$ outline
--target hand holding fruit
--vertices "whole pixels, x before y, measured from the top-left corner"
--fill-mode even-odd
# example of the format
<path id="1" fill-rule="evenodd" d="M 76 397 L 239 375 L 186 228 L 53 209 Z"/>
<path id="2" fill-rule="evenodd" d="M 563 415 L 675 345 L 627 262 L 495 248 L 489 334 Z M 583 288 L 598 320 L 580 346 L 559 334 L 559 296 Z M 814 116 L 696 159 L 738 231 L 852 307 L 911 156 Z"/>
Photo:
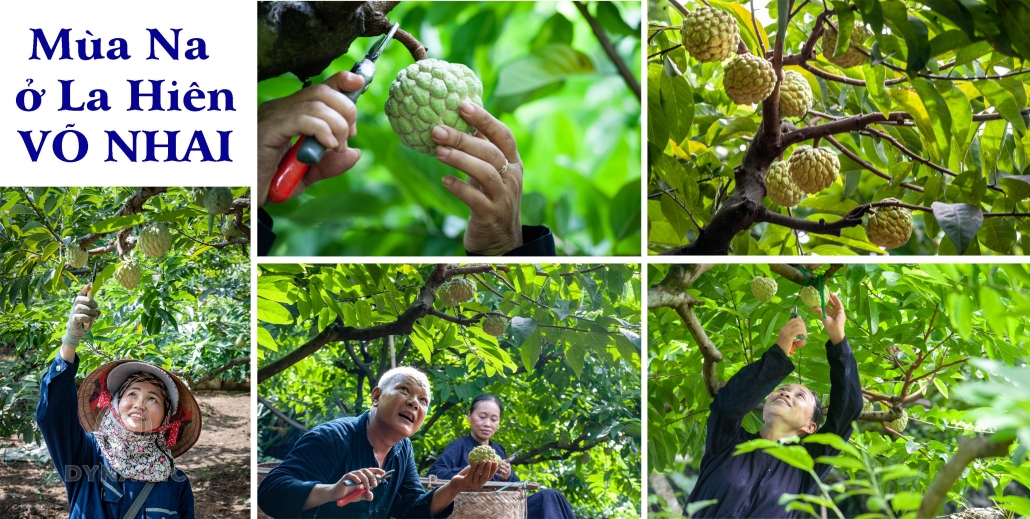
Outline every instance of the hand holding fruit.
<path id="1" fill-rule="evenodd" d="M 467 101 L 460 105 L 460 116 L 479 132 L 474 137 L 442 124 L 434 128 L 431 135 L 437 146 L 436 155 L 439 160 L 467 174 L 469 178 L 467 182 L 452 176 L 443 177 L 444 186 L 471 209 L 471 214 L 464 238 L 464 245 L 467 251 L 487 255 L 501 255 L 523 244 L 520 221 L 523 168 L 514 137 L 508 127 L 479 106 Z"/>
<path id="2" fill-rule="evenodd" d="M 319 181 L 337 176 L 353 167 L 361 155 L 360 150 L 347 148 L 347 139 L 356 135 L 356 123 L 357 113 L 354 104 L 342 93 L 359 90 L 364 84 L 361 76 L 347 72 L 340 72 L 326 79 L 323 83 L 302 89 L 292 95 L 262 103 L 258 110 L 258 206 L 266 204 L 269 187 L 281 161 L 289 149 L 293 137 L 300 135 L 313 136 L 328 149 L 321 161 L 309 169 L 290 197 L 297 196 L 307 187 Z"/>
<path id="3" fill-rule="evenodd" d="M 62 343 L 73 349 L 78 346 L 81 340 L 84 336 L 100 313 L 97 309 L 97 303 L 88 295 L 91 285 L 86 285 L 73 301 L 72 307 L 66 327 L 66 332 L 62 338 Z"/>
<path id="4" fill-rule="evenodd" d="M 478 461 L 466 467 L 452 478 L 448 484 L 452 486 L 457 492 L 479 489 L 488 481 L 493 478 L 498 468 L 498 462 L 494 461 Z"/>

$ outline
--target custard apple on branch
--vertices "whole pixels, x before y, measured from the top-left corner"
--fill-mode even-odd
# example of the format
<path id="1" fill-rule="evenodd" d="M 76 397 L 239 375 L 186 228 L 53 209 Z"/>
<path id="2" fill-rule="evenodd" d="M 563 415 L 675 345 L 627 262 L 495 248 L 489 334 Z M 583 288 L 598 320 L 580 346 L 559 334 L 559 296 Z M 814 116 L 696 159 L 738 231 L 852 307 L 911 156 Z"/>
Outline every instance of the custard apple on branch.
<path id="1" fill-rule="evenodd" d="M 766 276 L 756 276 L 751 281 L 750 286 L 752 294 L 759 300 L 763 302 L 767 302 L 771 300 L 775 294 L 778 288 L 776 281 Z"/>
<path id="2" fill-rule="evenodd" d="M 913 230 L 912 216 L 909 210 L 903 207 L 885 206 L 875 207 L 875 213 L 869 217 L 866 226 L 866 234 L 871 243 L 884 248 L 893 249 L 905 245 L 909 240 Z M 900 202 L 900 200 L 893 198 L 885 198 L 882 202 Z"/>
<path id="3" fill-rule="evenodd" d="M 735 55 L 724 67 L 723 86 L 728 97 L 736 104 L 754 104 L 760 102 L 769 96 L 775 87 L 776 77 L 772 64 L 768 61 L 749 53 Z"/>
<path id="4" fill-rule="evenodd" d="M 171 235 L 166 225 L 160 222 L 155 222 L 145 227 L 140 233 L 139 238 L 137 243 L 145 255 L 151 258 L 159 258 L 168 252 L 171 245 L 172 239 Z"/>
<path id="5" fill-rule="evenodd" d="M 508 319 L 505 317 L 497 315 L 489 315 L 482 321 L 482 329 L 489 334 L 496 337 L 503 335 L 507 329 L 508 323 Z"/>
<path id="6" fill-rule="evenodd" d="M 737 48 L 739 39 L 739 31 L 736 21 L 730 13 L 719 9 L 706 6 L 701 6 L 686 15 L 680 31 L 684 48 L 692 57 L 700 62 L 718 62 L 729 58 Z"/>
<path id="7" fill-rule="evenodd" d="M 138 284 L 142 276 L 142 272 L 136 261 L 130 259 L 122 261 L 113 274 L 117 281 L 126 289 L 130 290 L 135 288 Z"/>
<path id="8" fill-rule="evenodd" d="M 811 108 L 814 101 L 814 97 L 810 86 L 806 79 L 799 73 L 788 69 L 780 86 L 779 109 L 781 117 L 803 117 Z"/>
<path id="9" fill-rule="evenodd" d="M 765 176 L 766 192 L 770 199 L 775 203 L 784 207 L 794 207 L 804 198 L 805 194 L 794 182 L 788 170 L 788 162 L 779 161 L 772 164 L 769 168 Z"/>
<path id="10" fill-rule="evenodd" d="M 810 308 L 813 307 L 821 307 L 822 304 L 819 290 L 812 286 L 804 286 L 800 292 L 800 298 L 805 306 Z"/>
<path id="11" fill-rule="evenodd" d="M 81 268 L 85 266 L 88 261 L 88 253 L 79 247 L 78 243 L 72 243 L 67 247 L 66 259 L 67 263 L 73 268 Z"/>
<path id="12" fill-rule="evenodd" d="M 909 421 L 909 417 L 906 411 L 903 408 L 901 416 L 898 419 L 883 423 L 888 427 L 893 430 L 900 433 L 904 431 L 907 426 Z"/>
<path id="13" fill-rule="evenodd" d="M 478 131 L 461 117 L 458 108 L 466 100 L 482 107 L 483 86 L 480 80 L 471 69 L 461 63 L 450 63 L 436 59 L 425 59 L 417 62 L 400 71 L 391 85 L 385 107 L 386 114 L 393 130 L 400 138 L 401 144 L 426 155 L 435 156 L 437 145 L 431 138 L 431 130 L 438 125 L 445 125 L 473 136 Z"/>
<path id="14" fill-rule="evenodd" d="M 821 42 L 823 54 L 827 61 L 843 68 L 848 68 L 860 65 L 866 61 L 867 56 L 860 51 L 861 45 L 871 34 L 860 22 L 855 22 L 854 28 L 849 39 L 849 45 L 841 57 L 834 58 L 834 53 L 836 48 L 839 32 L 833 27 L 827 24 Z"/>
<path id="15" fill-rule="evenodd" d="M 802 145 L 795 149 L 788 160 L 788 170 L 793 181 L 805 193 L 814 194 L 830 186 L 839 177 L 840 163 L 838 157 L 833 151 L 823 148 L 814 148 L 808 145 Z"/>

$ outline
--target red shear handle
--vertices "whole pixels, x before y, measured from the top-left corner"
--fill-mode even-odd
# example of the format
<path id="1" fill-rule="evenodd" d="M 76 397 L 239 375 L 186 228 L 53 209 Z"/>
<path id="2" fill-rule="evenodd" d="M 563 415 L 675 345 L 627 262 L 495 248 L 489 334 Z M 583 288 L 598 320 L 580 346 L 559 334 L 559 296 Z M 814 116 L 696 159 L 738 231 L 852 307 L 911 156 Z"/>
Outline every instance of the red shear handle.
<path id="1" fill-rule="evenodd" d="M 268 195 L 269 200 L 275 203 L 281 203 L 287 200 L 306 173 L 310 166 L 301 162 L 297 158 L 297 154 L 301 144 L 302 144 L 307 136 L 302 135 L 292 147 L 281 162 L 269 188 Z"/>
<path id="2" fill-rule="evenodd" d="M 353 492 L 342 498 L 336 501 L 337 506 L 341 507 L 354 501 L 359 499 L 366 491 L 364 485 L 358 485 Z"/>

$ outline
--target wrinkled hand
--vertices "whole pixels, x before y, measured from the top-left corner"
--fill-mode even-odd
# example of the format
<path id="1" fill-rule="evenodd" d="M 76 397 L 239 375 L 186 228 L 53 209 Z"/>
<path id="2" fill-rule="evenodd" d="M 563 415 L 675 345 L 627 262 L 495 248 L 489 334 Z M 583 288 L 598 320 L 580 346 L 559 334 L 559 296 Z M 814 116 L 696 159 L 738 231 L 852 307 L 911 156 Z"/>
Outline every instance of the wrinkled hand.
<path id="1" fill-rule="evenodd" d="M 846 316 L 841 301 L 835 293 L 830 292 L 828 298 L 829 315 L 823 317 L 821 307 L 813 307 L 812 310 L 819 314 L 822 318 L 823 323 L 832 344 L 835 345 L 843 341 L 845 335 L 844 331 L 846 320 Z"/>
<path id="2" fill-rule="evenodd" d="M 355 136 L 357 112 L 353 102 L 342 93 L 359 90 L 365 84 L 361 76 L 347 72 L 340 72 L 328 78 L 323 83 L 306 88 L 288 96 L 263 103 L 258 109 L 258 205 L 263 206 L 267 201 L 268 190 L 280 162 L 291 146 L 293 137 L 304 135 L 314 136 L 327 150 L 319 164 L 311 166 L 293 192 L 291 198 L 300 194 L 309 186 L 319 181 L 337 176 L 350 169 L 361 158 L 360 150 L 347 147 L 347 139 Z"/>
<path id="3" fill-rule="evenodd" d="M 473 490 L 480 488 L 488 481 L 492 479 L 498 468 L 498 463 L 493 461 L 479 461 L 467 467 L 451 478 L 450 483 L 457 492 Z"/>
<path id="4" fill-rule="evenodd" d="M 371 501 L 374 497 L 371 490 L 376 487 L 379 483 L 376 476 L 381 476 L 386 473 L 380 468 L 365 468 L 353 471 L 346 474 L 334 485 L 331 491 L 332 500 L 338 501 L 346 497 L 350 494 L 361 489 L 361 486 L 349 486 L 344 484 L 345 481 L 350 480 L 356 482 L 364 487 L 363 495 L 354 500 L 360 500 Z"/>
<path id="5" fill-rule="evenodd" d="M 510 463 L 506 461 L 502 461 L 499 465 L 497 471 L 497 476 L 500 476 L 501 479 L 505 481 L 509 480 L 511 473 L 511 467 Z"/>
<path id="6" fill-rule="evenodd" d="M 91 285 L 86 285 L 74 299 L 68 321 L 66 325 L 66 332 L 62 338 L 63 343 L 73 348 L 77 347 L 85 334 L 91 327 L 96 318 L 100 315 L 95 301 L 87 295 Z"/>
<path id="7" fill-rule="evenodd" d="M 793 353 L 794 349 L 803 347 L 806 343 L 805 341 L 795 341 L 796 336 L 801 335 L 807 338 L 807 329 L 804 320 L 799 316 L 788 321 L 780 330 L 776 343 L 781 348 L 785 354 L 790 355 Z"/>
<path id="8" fill-rule="evenodd" d="M 467 182 L 452 176 L 444 176 L 443 183 L 447 189 L 469 207 L 471 212 L 464 238 L 464 246 L 467 251 L 485 255 L 501 255 L 522 245 L 521 212 L 522 183 L 524 167 L 519 156 L 515 139 L 507 126 L 480 107 L 466 100 L 460 107 L 460 116 L 479 131 L 474 137 L 446 126 L 436 126 L 431 133 L 434 142 L 438 144 L 436 155 L 439 160 L 467 174 L 469 178 Z"/>

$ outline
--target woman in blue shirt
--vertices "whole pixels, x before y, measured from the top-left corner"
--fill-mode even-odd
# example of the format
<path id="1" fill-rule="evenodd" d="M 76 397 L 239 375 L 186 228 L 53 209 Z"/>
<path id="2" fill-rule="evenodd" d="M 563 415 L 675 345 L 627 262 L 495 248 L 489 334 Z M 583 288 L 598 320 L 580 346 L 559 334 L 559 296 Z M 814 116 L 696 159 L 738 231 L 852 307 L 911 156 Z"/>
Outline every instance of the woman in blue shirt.
<path id="1" fill-rule="evenodd" d="M 123 360 L 106 363 L 87 376 L 76 395 L 74 380 L 79 364 L 75 349 L 99 313 L 87 286 L 74 300 L 60 351 L 43 377 L 36 419 L 58 473 L 65 483 L 72 518 L 147 519 L 190 519 L 194 517 L 194 499 L 188 478 L 173 462 L 195 443 L 200 434 L 201 418 L 196 400 L 185 385 L 176 377 L 160 367 L 141 361 Z"/>
<path id="2" fill-rule="evenodd" d="M 502 460 L 507 457 L 506 451 L 497 443 L 490 440 L 497 430 L 504 406 L 496 396 L 489 394 L 481 394 L 472 401 L 467 417 L 471 430 L 469 435 L 452 441 L 429 469 L 427 476 L 432 475 L 446 480 L 468 466 L 468 455 L 476 446 L 489 445 Z M 527 518 L 532 519 L 575 519 L 574 513 L 566 498 L 558 490 L 542 489 L 529 496 L 527 503 Z M 511 482 L 519 482 L 519 478 L 515 475 L 509 462 L 502 461 L 492 481 Z"/>

